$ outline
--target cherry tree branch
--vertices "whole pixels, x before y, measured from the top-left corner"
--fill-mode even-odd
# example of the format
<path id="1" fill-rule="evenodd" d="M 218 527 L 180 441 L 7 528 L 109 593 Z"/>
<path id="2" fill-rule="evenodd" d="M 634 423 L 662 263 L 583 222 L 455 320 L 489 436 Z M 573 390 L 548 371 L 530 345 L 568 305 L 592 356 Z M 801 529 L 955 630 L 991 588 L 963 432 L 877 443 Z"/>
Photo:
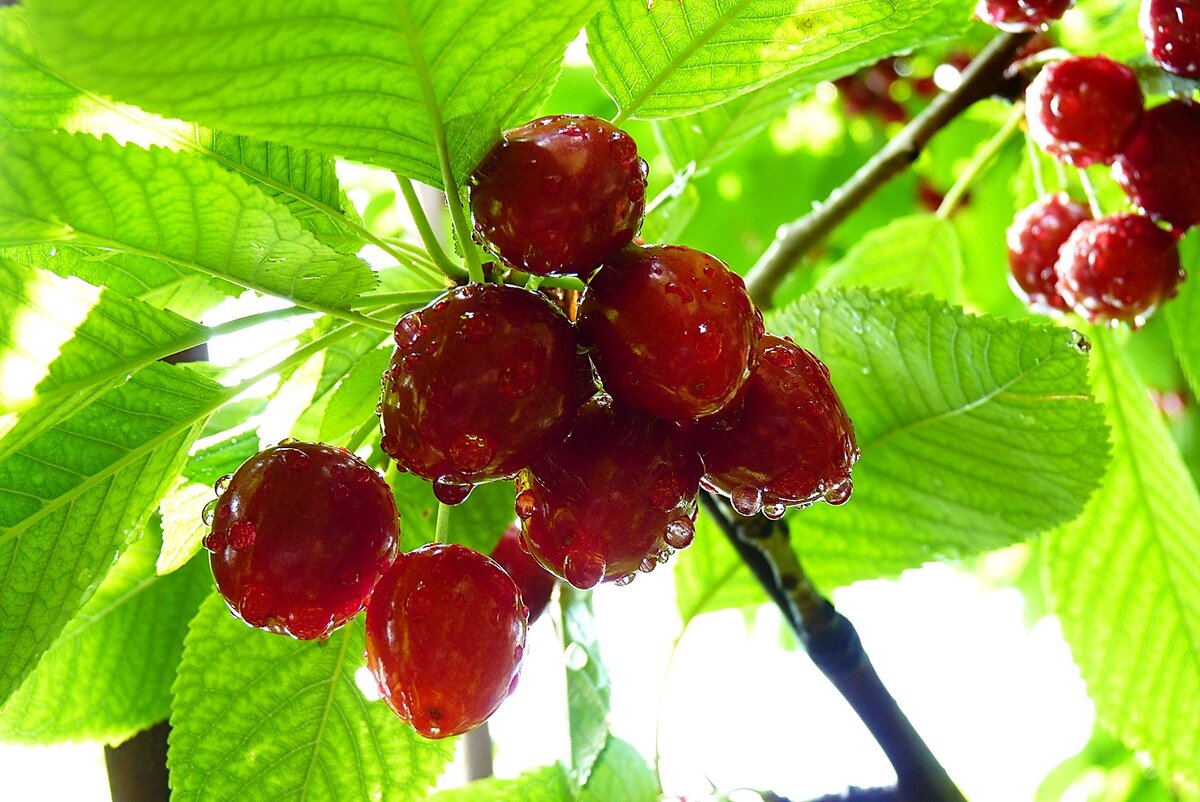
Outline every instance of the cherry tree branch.
<path id="1" fill-rule="evenodd" d="M 1005 72 L 1013 57 L 1034 34 L 1026 32 L 997 35 L 966 68 L 959 86 L 938 96 L 850 178 L 809 214 L 781 228 L 776 238 L 746 276 L 747 288 L 753 300 L 762 308 L 769 307 L 775 291 L 786 277 L 816 245 L 889 180 L 900 174 L 916 160 L 930 139 L 973 104 L 1002 90 L 1008 82 Z"/>
<path id="2" fill-rule="evenodd" d="M 699 495 L 706 508 L 778 606 L 814 662 L 860 717 L 896 771 L 898 795 L 892 798 L 906 802 L 966 802 L 964 798 L 885 687 L 869 659 L 853 624 L 822 596 L 808 578 L 791 545 L 786 524 L 761 517 L 739 518 L 727 504 L 704 491 Z"/>

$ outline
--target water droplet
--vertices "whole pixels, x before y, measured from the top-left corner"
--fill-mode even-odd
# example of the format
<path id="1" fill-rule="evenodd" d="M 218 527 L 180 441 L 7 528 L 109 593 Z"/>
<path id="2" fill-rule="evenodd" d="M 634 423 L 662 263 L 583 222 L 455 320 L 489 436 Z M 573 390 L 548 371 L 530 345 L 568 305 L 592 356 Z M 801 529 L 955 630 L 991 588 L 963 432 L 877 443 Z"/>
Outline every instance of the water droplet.
<path id="1" fill-rule="evenodd" d="M 229 517 L 230 513 L 230 506 L 228 502 L 221 502 L 216 509 L 216 517 L 220 519 L 225 519 Z M 265 482 L 264 485 L 260 486 L 260 491 L 267 486 Z"/>
<path id="2" fill-rule="evenodd" d="M 631 137 L 623 132 L 618 131 L 613 134 L 611 138 L 611 150 L 616 159 L 623 165 L 629 165 L 634 163 L 638 156 L 637 148 L 636 144 Z"/>
<path id="3" fill-rule="evenodd" d="M 568 669 L 576 671 L 582 670 L 589 663 L 589 657 L 585 648 L 575 641 L 568 643 L 564 650 L 564 663 Z"/>
<path id="4" fill-rule="evenodd" d="M 668 521 L 664 537 L 665 542 L 674 549 L 685 549 L 694 539 L 695 529 L 693 522 L 686 517 L 679 517 Z"/>
<path id="5" fill-rule="evenodd" d="M 250 548 L 254 543 L 256 536 L 256 528 L 253 522 L 249 520 L 242 519 L 233 522 L 229 530 L 228 539 L 228 545 L 235 550 L 244 550 Z"/>
<path id="6" fill-rule="evenodd" d="M 450 448 L 450 455 L 456 464 L 457 468 L 464 473 L 470 473 L 483 469 L 495 455 L 495 448 L 490 439 L 483 435 L 469 432 L 464 432 L 456 437 Z"/>
<path id="7" fill-rule="evenodd" d="M 280 450 L 280 458 L 285 466 L 293 470 L 302 470 L 307 468 L 311 463 L 311 459 L 308 454 L 298 449 L 290 448 Z"/>
<path id="8" fill-rule="evenodd" d="M 469 342 L 476 344 L 486 343 L 492 336 L 496 327 L 493 317 L 488 312 L 473 312 L 467 311 L 460 318 L 462 336 Z"/>
<path id="9" fill-rule="evenodd" d="M 563 564 L 563 577 L 574 586 L 580 589 L 589 589 L 600 583 L 603 579 L 607 566 L 606 560 L 602 554 L 589 548 L 587 544 L 577 540 L 575 546 L 568 551 Z"/>
<path id="10" fill-rule="evenodd" d="M 517 645 L 514 650 L 513 657 L 514 661 L 519 662 L 523 659 L 524 653 L 524 645 Z"/>
<path id="11" fill-rule="evenodd" d="M 232 478 L 232 474 L 226 474 L 219 478 L 214 485 L 214 492 L 219 496 L 225 493 Z"/>
<path id="12" fill-rule="evenodd" d="M 331 614 L 316 607 L 307 607 L 293 612 L 287 616 L 287 628 L 290 634 L 297 638 L 307 640 L 317 639 L 326 636 L 333 627 L 333 618 Z"/>
<path id="13" fill-rule="evenodd" d="M 740 486 L 733 489 L 730 495 L 732 505 L 737 512 L 743 516 L 750 517 L 758 513 L 762 504 L 761 489 L 750 486 Z"/>
<path id="14" fill-rule="evenodd" d="M 659 564 L 654 554 L 648 555 L 640 562 L 639 570 L 645 573 L 651 573 Z"/>
<path id="15" fill-rule="evenodd" d="M 831 487 L 825 492 L 824 497 L 825 502 L 831 505 L 838 506 L 846 503 L 851 497 L 853 488 L 851 479 L 847 477 L 839 483 Z"/>
<path id="16" fill-rule="evenodd" d="M 650 490 L 649 500 L 652 507 L 661 512 L 668 512 L 679 503 L 679 493 L 674 476 L 667 470 L 656 479 Z"/>
<path id="17" fill-rule="evenodd" d="M 522 604 L 519 612 L 521 617 L 528 622 L 529 617 L 530 613 L 528 606 Z"/>
<path id="18" fill-rule="evenodd" d="M 400 449 L 400 444 L 397 438 L 389 434 L 384 434 L 381 439 L 380 445 L 383 452 L 394 459 L 397 457 Z M 398 464 L 396 469 L 401 472 L 406 472 L 406 468 Z"/>
<path id="19" fill-rule="evenodd" d="M 400 318 L 394 330 L 394 339 L 398 347 L 405 350 L 410 349 L 422 335 L 428 332 L 428 326 L 424 324 L 419 313 L 414 312 Z"/>
<path id="20" fill-rule="evenodd" d="M 343 483 L 339 482 L 336 482 L 331 485 L 330 490 L 331 494 L 336 501 L 345 501 L 349 495 L 349 487 Z"/>
<path id="21" fill-rule="evenodd" d="M 443 476 L 436 479 L 433 483 L 433 492 L 438 501 L 451 506 L 459 504 L 466 500 L 475 486 L 469 483 L 465 483 L 448 476 Z"/>
<path id="22" fill-rule="evenodd" d="M 536 498 L 534 492 L 529 488 L 518 493 L 515 499 L 514 508 L 518 518 L 526 519 L 532 516 L 536 509 Z"/>
<path id="23" fill-rule="evenodd" d="M 225 538 L 221 533 L 215 532 L 211 532 L 203 538 L 202 542 L 205 549 L 214 553 L 224 548 L 226 544 Z"/>
<path id="24" fill-rule="evenodd" d="M 238 612 L 244 621 L 252 626 L 259 627 L 266 627 L 274 616 L 274 600 L 273 595 L 269 589 L 256 585 L 251 585 L 245 590 L 238 608 Z"/>
<path id="25" fill-rule="evenodd" d="M 536 387 L 538 375 L 537 364 L 531 359 L 521 359 L 503 368 L 499 382 L 500 393 L 511 399 L 521 398 L 526 396 Z"/>
<path id="26" fill-rule="evenodd" d="M 205 526 L 211 526 L 214 519 L 214 515 L 218 502 L 215 498 L 204 506 L 202 510 L 201 520 Z"/>
<path id="27" fill-rule="evenodd" d="M 1072 330 L 1071 335 L 1073 346 L 1082 353 L 1086 353 L 1090 352 L 1092 346 L 1090 340 L 1082 334 L 1080 332 Z"/>
<path id="28" fill-rule="evenodd" d="M 794 354 L 789 350 L 785 348 L 776 346 L 765 349 L 762 354 L 762 358 L 773 365 L 785 369 L 790 369 L 796 367 L 796 359 Z"/>
<path id="29" fill-rule="evenodd" d="M 675 295 L 684 303 L 690 303 L 694 300 L 694 296 L 691 291 L 676 282 L 668 282 L 664 288 L 664 292 L 669 295 Z"/>
<path id="30" fill-rule="evenodd" d="M 631 572 L 619 578 L 614 583 L 616 586 L 626 586 L 632 583 L 637 576 L 636 572 Z"/>
<path id="31" fill-rule="evenodd" d="M 785 504 L 776 502 L 772 503 L 764 504 L 762 508 L 762 512 L 764 516 L 772 520 L 777 520 L 783 517 L 787 508 Z"/>

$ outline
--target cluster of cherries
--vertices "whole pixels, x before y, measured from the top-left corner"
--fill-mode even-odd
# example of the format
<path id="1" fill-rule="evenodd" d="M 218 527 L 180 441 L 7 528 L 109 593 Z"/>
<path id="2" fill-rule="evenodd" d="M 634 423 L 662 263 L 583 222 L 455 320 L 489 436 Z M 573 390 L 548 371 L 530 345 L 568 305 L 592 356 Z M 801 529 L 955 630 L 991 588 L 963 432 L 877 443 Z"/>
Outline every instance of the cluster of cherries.
<path id="1" fill-rule="evenodd" d="M 727 495 L 739 514 L 780 517 L 789 506 L 846 502 L 858 453 L 852 426 L 822 362 L 789 339 L 768 334 L 741 278 L 713 256 L 684 247 L 635 243 L 644 213 L 647 168 L 630 136 L 597 117 L 553 116 L 507 131 L 471 176 L 471 208 L 479 241 L 508 268 L 537 276 L 575 276 L 587 283 L 583 298 L 557 304 L 531 284 L 475 283 L 449 290 L 425 307 L 402 316 L 394 329 L 395 349 L 382 379 L 380 447 L 397 467 L 429 481 L 442 504 L 460 504 L 483 481 L 516 480 L 515 524 L 490 557 L 459 545 L 432 544 L 398 555 L 398 517 L 391 491 L 378 473 L 343 448 L 291 441 L 264 450 L 220 483 L 205 517 L 213 529 L 205 539 L 218 588 L 235 614 L 251 625 L 303 639 L 322 638 L 366 607 L 366 659 L 389 705 L 419 732 L 434 739 L 463 732 L 486 720 L 517 684 L 528 624 L 548 601 L 556 576 L 584 590 L 602 582 L 629 583 L 693 541 L 699 487 Z"/>
<path id="2" fill-rule="evenodd" d="M 1094 217 L 1088 207 L 1072 200 L 1064 191 L 1046 196 L 1019 212 L 1006 235 L 1013 288 L 1034 308 L 1051 314 L 1070 310 L 1091 322 L 1141 324 L 1158 305 L 1175 296 L 1184 276 L 1176 241 L 1200 220 L 1200 106 L 1188 99 L 1173 99 L 1147 110 L 1137 76 L 1127 67 L 1102 55 L 1066 58 L 1044 67 L 1025 92 L 1028 134 L 1046 153 L 1071 166 L 1111 165 L 1111 174 L 1138 211 Z M 1200 78 L 1200 3 L 1195 0 L 1142 0 L 1140 24 L 1149 54 L 1163 69 L 1190 78 Z M 1004 29 L 1021 30 L 1042 26 L 1064 14 L 1070 1 L 982 0 L 976 14 Z"/>

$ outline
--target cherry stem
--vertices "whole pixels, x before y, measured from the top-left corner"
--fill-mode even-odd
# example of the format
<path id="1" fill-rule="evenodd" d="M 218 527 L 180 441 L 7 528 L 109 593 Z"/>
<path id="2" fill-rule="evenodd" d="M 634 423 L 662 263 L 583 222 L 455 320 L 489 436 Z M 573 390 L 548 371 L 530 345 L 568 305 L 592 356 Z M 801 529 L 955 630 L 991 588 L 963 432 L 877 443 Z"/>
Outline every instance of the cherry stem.
<path id="1" fill-rule="evenodd" d="M 439 501 L 435 529 L 435 543 L 445 543 L 449 542 L 449 530 L 452 508 L 448 505 Z"/>
<path id="2" fill-rule="evenodd" d="M 351 302 L 351 308 L 356 309 L 371 309 L 392 305 L 417 307 L 423 306 L 442 294 L 443 290 L 414 290 L 394 292 L 378 293 L 358 297 Z"/>
<path id="3" fill-rule="evenodd" d="M 374 417 L 370 417 L 353 432 L 345 446 L 349 451 L 354 452 L 360 448 L 372 432 L 378 428 L 378 418 Z"/>
<path id="4" fill-rule="evenodd" d="M 1032 36 L 1032 32 L 1001 34 L 995 37 L 966 68 L 959 86 L 938 96 L 850 178 L 809 214 L 781 227 L 777 237 L 747 275 L 746 282 L 751 298 L 762 308 L 770 308 L 773 295 L 782 282 L 827 235 L 888 181 L 905 171 L 919 156 L 930 139 L 974 103 L 1004 88 L 1006 84 L 1005 71 L 1013 56 Z"/>
<path id="5" fill-rule="evenodd" d="M 431 225 L 411 180 L 396 173 L 397 181 L 418 233 L 428 255 L 436 266 L 448 277 L 453 280 L 458 280 L 464 273 L 462 266 L 453 261 L 442 247 Z"/>
<path id="6" fill-rule="evenodd" d="M 1045 197 L 1047 193 L 1043 168 L 1040 155 L 1031 137 L 1026 135 L 1025 140 L 1027 155 L 1031 168 L 1032 177 L 1034 184 L 1035 190 L 1039 199 Z"/>
<path id="7" fill-rule="evenodd" d="M 1103 217 L 1103 211 L 1093 184 L 1085 169 L 1076 168 L 1076 170 L 1080 184 L 1087 199 L 1090 211 L 1094 219 L 1098 220 Z"/>
<path id="8" fill-rule="evenodd" d="M 964 798 L 886 688 L 867 655 L 853 624 L 819 593 L 806 574 L 792 546 L 786 524 L 761 517 L 739 518 L 725 502 L 702 490 L 700 498 L 708 514 L 713 517 L 781 611 L 813 661 L 863 721 L 897 773 L 899 798 L 935 802 L 966 802 Z"/>
<path id="9" fill-rule="evenodd" d="M 960 173 L 940 204 L 935 214 L 940 220 L 948 219 L 968 191 L 971 184 L 981 176 L 993 163 L 995 158 L 1019 127 L 1024 117 L 1024 103 L 1018 102 L 1014 104 L 1009 117 L 992 138 L 977 150 L 965 169 Z"/>

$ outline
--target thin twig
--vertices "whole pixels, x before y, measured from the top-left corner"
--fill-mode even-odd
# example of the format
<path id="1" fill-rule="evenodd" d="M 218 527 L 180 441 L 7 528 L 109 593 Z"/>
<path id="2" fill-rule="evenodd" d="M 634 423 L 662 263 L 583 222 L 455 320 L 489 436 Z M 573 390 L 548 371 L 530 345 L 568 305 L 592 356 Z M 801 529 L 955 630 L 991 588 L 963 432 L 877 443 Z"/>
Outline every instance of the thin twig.
<path id="1" fill-rule="evenodd" d="M 1032 33 L 998 34 L 967 68 L 958 87 L 937 97 L 845 183 L 831 193 L 825 202 L 803 217 L 781 228 L 775 240 L 747 275 L 747 289 L 759 307 L 769 307 L 775 291 L 793 268 L 841 222 L 889 180 L 901 173 L 913 163 L 933 136 L 974 103 L 992 94 L 1005 83 L 1004 73 L 1013 55 L 1032 37 Z"/>
<path id="2" fill-rule="evenodd" d="M 465 275 L 465 271 L 449 257 L 433 230 L 411 180 L 396 173 L 397 181 L 415 226 L 429 256 L 446 277 L 456 281 Z"/>

